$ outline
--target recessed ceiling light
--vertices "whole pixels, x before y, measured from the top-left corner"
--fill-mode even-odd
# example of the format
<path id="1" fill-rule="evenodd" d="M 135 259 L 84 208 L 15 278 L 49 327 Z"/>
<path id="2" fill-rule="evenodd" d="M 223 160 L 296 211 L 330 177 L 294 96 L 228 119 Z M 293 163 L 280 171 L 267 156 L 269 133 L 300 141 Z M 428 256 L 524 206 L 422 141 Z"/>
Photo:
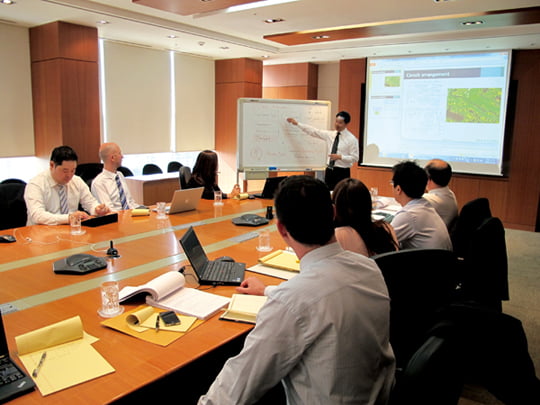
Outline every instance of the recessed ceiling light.
<path id="1" fill-rule="evenodd" d="M 317 39 L 315 40 L 324 39 L 328 39 L 331 37 L 328 35 L 315 35 L 317 36 L 313 36 L 312 39 Z"/>
<path id="2" fill-rule="evenodd" d="M 461 24 L 465 26 L 480 25 L 484 23 L 482 20 L 478 20 L 474 21 L 469 21 L 461 22 Z"/>
<path id="3" fill-rule="evenodd" d="M 282 22 L 285 20 L 281 18 L 271 18 L 269 19 L 265 19 L 264 22 L 269 24 L 273 23 Z"/>
<path id="4" fill-rule="evenodd" d="M 109 21 L 104 20 L 101 20 L 97 21 L 97 24 L 106 25 L 104 24 L 109 24 Z"/>
<path id="5" fill-rule="evenodd" d="M 271 56 L 267 55 L 262 55 L 262 58 L 265 59 L 269 58 Z"/>
<path id="6" fill-rule="evenodd" d="M 167 38 L 173 39 L 178 37 L 176 36 L 178 35 L 171 34 L 166 36 L 168 37 Z"/>
<path id="7" fill-rule="evenodd" d="M 15 4 L 15 1 L 11 0 L 0 0 L 0 3 L 3 4 L 7 5 L 11 5 Z"/>
<path id="8" fill-rule="evenodd" d="M 228 50 L 230 48 L 227 46 L 220 46 L 220 49 L 224 50 Z"/>

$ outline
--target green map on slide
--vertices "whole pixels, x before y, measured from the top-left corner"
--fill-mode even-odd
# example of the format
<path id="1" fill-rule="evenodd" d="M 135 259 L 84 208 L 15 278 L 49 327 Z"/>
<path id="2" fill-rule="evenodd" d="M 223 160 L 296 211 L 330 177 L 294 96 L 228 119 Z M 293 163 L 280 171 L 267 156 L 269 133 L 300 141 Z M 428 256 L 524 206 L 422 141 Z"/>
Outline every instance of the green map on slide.
<path id="1" fill-rule="evenodd" d="M 454 88 L 448 90 L 447 107 L 446 122 L 477 123 L 499 123 L 500 106 L 502 93 L 502 88 Z"/>

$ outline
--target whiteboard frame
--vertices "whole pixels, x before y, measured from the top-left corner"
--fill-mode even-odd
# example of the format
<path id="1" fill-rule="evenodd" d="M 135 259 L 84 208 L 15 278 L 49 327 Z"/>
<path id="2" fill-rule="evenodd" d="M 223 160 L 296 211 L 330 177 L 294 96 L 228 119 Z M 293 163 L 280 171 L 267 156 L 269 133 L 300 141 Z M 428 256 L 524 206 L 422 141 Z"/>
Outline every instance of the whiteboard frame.
<path id="1" fill-rule="evenodd" d="M 244 104 L 252 103 L 293 104 L 324 106 L 327 106 L 327 127 L 331 122 L 331 101 L 308 100 L 274 99 L 264 98 L 238 98 L 237 111 L 237 173 L 242 172 L 248 173 L 253 172 L 289 171 L 293 172 L 318 171 L 326 169 L 326 160 L 319 166 L 310 167 L 300 166 L 291 166 L 287 165 L 286 167 L 262 166 L 249 166 L 245 167 L 243 161 L 243 147 L 244 149 L 243 134 Z M 329 128 L 320 128 L 324 130 Z"/>

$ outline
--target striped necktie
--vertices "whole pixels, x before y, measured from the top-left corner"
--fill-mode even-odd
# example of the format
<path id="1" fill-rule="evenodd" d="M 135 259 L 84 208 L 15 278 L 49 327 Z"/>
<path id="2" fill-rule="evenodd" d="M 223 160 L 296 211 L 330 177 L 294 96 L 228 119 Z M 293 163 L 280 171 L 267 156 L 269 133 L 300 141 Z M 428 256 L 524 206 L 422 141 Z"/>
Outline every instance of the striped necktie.
<path id="1" fill-rule="evenodd" d="M 115 177 L 117 187 L 119 192 L 120 200 L 122 207 L 123 210 L 129 209 L 129 205 L 128 205 L 126 197 L 125 192 L 124 190 L 118 174 Z"/>
<path id="2" fill-rule="evenodd" d="M 339 141 L 340 132 L 337 132 L 337 134 L 333 142 L 331 150 L 331 154 L 336 154 L 337 152 L 338 145 Z M 332 168 L 333 168 L 335 164 L 335 160 L 331 159 L 330 160 L 327 167 Z"/>
<path id="3" fill-rule="evenodd" d="M 67 214 L 69 213 L 69 209 L 67 199 L 66 190 L 66 186 L 62 185 L 58 185 L 58 191 L 60 203 L 60 208 L 61 214 Z"/>

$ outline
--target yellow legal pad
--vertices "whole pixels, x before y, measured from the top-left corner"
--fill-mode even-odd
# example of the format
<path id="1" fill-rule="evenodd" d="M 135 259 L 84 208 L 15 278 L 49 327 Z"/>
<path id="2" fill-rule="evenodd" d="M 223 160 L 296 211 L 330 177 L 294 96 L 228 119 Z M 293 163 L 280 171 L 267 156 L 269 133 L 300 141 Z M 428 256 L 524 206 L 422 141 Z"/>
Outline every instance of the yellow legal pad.
<path id="1" fill-rule="evenodd" d="M 36 377 L 32 376 L 38 387 L 40 392 L 44 396 L 115 371 L 113 367 L 104 359 L 98 351 L 90 345 L 99 339 L 84 333 L 81 318 L 77 316 L 16 337 L 15 339 L 19 356 L 30 376 L 37 367 L 44 352 L 46 353 Z"/>
<path id="2" fill-rule="evenodd" d="M 298 258 L 295 253 L 283 250 L 278 250 L 269 254 L 259 259 L 259 262 L 263 265 L 280 269 L 299 272 L 300 270 L 300 264 Z"/>

